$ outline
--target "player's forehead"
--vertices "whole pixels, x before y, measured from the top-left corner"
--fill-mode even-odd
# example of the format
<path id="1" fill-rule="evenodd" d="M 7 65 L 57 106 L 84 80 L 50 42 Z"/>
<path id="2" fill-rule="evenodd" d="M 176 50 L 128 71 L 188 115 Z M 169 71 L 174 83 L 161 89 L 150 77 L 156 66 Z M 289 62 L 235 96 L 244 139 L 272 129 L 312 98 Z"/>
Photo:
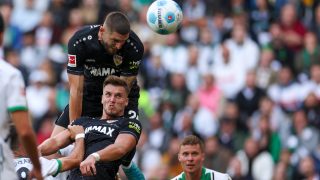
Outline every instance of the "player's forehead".
<path id="1" fill-rule="evenodd" d="M 180 149 L 180 153 L 192 153 L 196 152 L 201 153 L 201 149 L 199 144 L 193 144 L 191 145 L 181 145 Z"/>
<path id="2" fill-rule="evenodd" d="M 124 87 L 110 84 L 107 85 L 103 88 L 103 92 L 105 93 L 109 92 L 107 93 L 125 93 L 125 89 Z"/>
<path id="3" fill-rule="evenodd" d="M 116 32 L 112 32 L 110 35 L 110 39 L 118 41 L 125 41 L 129 38 L 129 34 L 122 35 L 122 34 Z"/>

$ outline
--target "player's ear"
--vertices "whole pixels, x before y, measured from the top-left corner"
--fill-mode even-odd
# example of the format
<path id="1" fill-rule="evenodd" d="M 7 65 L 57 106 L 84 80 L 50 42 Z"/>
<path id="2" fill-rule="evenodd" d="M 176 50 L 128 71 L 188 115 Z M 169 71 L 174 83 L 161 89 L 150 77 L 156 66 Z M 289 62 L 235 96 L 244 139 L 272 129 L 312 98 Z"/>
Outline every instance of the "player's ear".
<path id="1" fill-rule="evenodd" d="M 205 159 L 205 153 L 203 153 L 205 152 L 201 153 L 201 161 L 204 161 Z"/>
<path id="2" fill-rule="evenodd" d="M 105 32 L 105 30 L 104 26 L 101 25 L 99 29 L 99 32 Z"/>
<path id="3" fill-rule="evenodd" d="M 102 26 L 100 26 L 98 34 L 98 39 L 101 40 L 102 38 L 102 33 L 105 32 L 105 28 Z"/>
<path id="4" fill-rule="evenodd" d="M 125 102 L 126 106 L 127 106 L 129 102 L 129 100 L 130 99 L 126 98 L 126 104 Z"/>
<path id="5" fill-rule="evenodd" d="M 182 161 L 180 155 L 180 151 L 177 155 L 179 162 L 181 162 Z"/>

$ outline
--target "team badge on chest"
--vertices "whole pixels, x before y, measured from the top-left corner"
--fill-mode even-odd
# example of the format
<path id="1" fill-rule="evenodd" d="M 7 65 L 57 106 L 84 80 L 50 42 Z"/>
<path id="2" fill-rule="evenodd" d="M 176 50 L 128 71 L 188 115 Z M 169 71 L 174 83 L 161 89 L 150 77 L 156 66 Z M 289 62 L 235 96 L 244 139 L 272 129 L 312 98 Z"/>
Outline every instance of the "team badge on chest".
<path id="1" fill-rule="evenodd" d="M 114 55 L 113 58 L 115 65 L 118 66 L 121 64 L 122 64 L 123 60 L 123 57 L 119 55 Z"/>

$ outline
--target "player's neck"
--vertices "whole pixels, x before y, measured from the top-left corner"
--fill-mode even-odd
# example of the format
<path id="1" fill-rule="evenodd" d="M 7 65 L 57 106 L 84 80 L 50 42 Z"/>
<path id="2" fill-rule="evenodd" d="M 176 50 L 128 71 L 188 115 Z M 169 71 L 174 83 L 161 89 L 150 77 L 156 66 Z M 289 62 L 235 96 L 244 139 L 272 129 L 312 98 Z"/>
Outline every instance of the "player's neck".
<path id="1" fill-rule="evenodd" d="M 200 180 L 202 173 L 201 174 L 202 171 L 201 170 L 193 173 L 185 173 L 186 177 L 186 180 Z"/>
<path id="2" fill-rule="evenodd" d="M 120 117 L 124 115 L 117 116 L 114 116 L 106 114 L 103 114 L 101 118 L 103 120 L 115 119 Z"/>

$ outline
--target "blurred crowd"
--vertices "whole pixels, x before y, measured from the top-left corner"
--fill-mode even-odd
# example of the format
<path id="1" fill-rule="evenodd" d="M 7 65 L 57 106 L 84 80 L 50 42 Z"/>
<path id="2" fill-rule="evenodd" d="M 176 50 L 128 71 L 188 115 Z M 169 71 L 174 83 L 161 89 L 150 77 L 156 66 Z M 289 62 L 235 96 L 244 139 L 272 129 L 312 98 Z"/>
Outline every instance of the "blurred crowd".
<path id="1" fill-rule="evenodd" d="M 262 180 L 309 179 L 319 179 L 320 167 L 320 40 L 320 3 L 316 0 L 175 0 L 181 6 L 184 16 L 182 25 L 178 32 L 165 36 L 156 34 L 149 29 L 146 22 L 146 11 L 153 0 L 0 0 L 0 11 L 3 15 L 6 23 L 4 46 L 0 52 L 0 56 L 19 69 L 23 73 L 27 87 L 26 93 L 29 107 L 39 143 L 50 136 L 55 120 L 68 102 L 69 97 L 68 80 L 66 71 L 67 57 L 67 42 L 74 32 L 85 25 L 102 24 L 104 18 L 107 13 L 116 10 L 123 11 L 129 18 L 133 29 L 141 39 L 145 47 L 145 53 L 140 66 L 139 83 L 141 87 L 139 104 L 141 121 L 144 129 L 138 145 L 136 155 L 134 160 L 143 171 L 147 178 L 164 180 L 177 175 L 182 171 L 177 156 L 180 141 L 187 135 L 196 134 L 204 140 L 206 149 L 205 167 L 219 171 L 226 172 L 234 179 Z"/>

